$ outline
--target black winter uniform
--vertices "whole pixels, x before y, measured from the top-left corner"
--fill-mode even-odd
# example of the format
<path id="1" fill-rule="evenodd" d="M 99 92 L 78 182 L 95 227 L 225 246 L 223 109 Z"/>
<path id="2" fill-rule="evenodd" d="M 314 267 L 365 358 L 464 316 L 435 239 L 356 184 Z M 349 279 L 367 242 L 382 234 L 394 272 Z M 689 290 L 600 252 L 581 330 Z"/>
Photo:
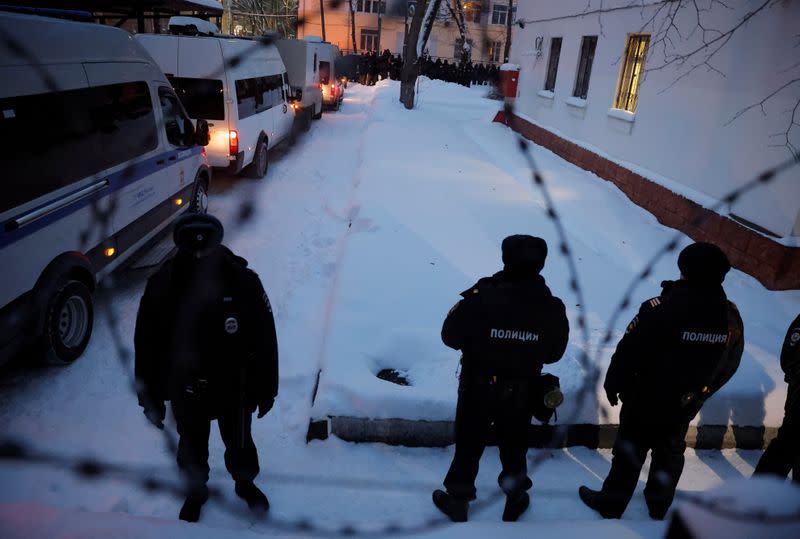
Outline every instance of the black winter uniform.
<path id="1" fill-rule="evenodd" d="M 532 485 L 527 473 L 528 428 L 532 417 L 530 401 L 533 386 L 540 376 L 543 365 L 558 361 L 564 353 L 568 339 L 569 327 L 562 301 L 553 296 L 540 275 L 514 277 L 503 271 L 482 280 L 462 294 L 463 298 L 449 313 L 442 328 L 442 340 L 448 346 L 462 351 L 461 370 L 455 428 L 456 444 L 455 456 L 444 482 L 447 492 L 455 498 L 465 500 L 474 499 L 476 492 L 474 482 L 478 472 L 479 462 L 488 440 L 491 423 L 495 426 L 503 469 L 498 479 L 501 487 L 509 496 L 529 489 Z"/>
<path id="2" fill-rule="evenodd" d="M 135 334 L 135 372 L 139 385 L 139 404 L 147 410 L 157 410 L 163 419 L 165 401 L 171 401 L 179 435 L 178 464 L 196 485 L 204 485 L 208 479 L 208 441 L 211 420 L 217 418 L 221 435 L 226 447 L 225 456 L 226 467 L 236 481 L 252 481 L 259 472 L 257 453 L 251 434 L 251 415 L 258 406 L 270 407 L 278 391 L 278 352 L 274 321 L 268 298 L 257 275 L 246 267 L 248 263 L 221 245 L 198 260 L 183 251 L 166 262 L 148 281 L 138 312 Z"/>
<path id="3" fill-rule="evenodd" d="M 793 481 L 800 483 L 800 314 L 789 327 L 781 349 L 780 362 L 788 386 L 784 420 L 776 438 L 772 441 L 762 456 L 755 470 L 755 474 L 772 474 L 785 478 L 791 469 L 793 476 Z"/>
<path id="4" fill-rule="evenodd" d="M 648 451 L 652 449 L 652 462 L 644 494 L 652 517 L 662 518 L 670 506 L 684 465 L 685 437 L 689 423 L 707 399 L 731 378 L 739 366 L 744 344 L 742 321 L 735 305 L 728 301 L 721 285 L 700 285 L 684 280 L 662 282 L 662 294 L 643 303 L 616 349 L 603 384 L 612 405 L 618 394 L 623 403 L 618 434 L 614 447 L 611 469 L 602 489 L 603 504 L 609 513 L 621 516 L 632 496 Z"/>

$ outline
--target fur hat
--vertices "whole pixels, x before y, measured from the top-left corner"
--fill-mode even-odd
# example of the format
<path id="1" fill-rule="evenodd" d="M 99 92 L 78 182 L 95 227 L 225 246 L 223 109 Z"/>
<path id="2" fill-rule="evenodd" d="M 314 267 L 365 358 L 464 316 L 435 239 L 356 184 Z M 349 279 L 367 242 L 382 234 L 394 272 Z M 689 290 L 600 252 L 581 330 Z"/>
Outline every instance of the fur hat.
<path id="1" fill-rule="evenodd" d="M 710 243 L 699 242 L 690 245 L 683 249 L 679 255 L 677 264 L 683 276 L 687 281 L 706 284 L 721 284 L 731 267 L 729 260 L 723 251 L 715 245 Z"/>
<path id="2" fill-rule="evenodd" d="M 543 268 L 548 250 L 546 242 L 541 238 L 528 235 L 513 235 L 505 238 L 502 243 L 502 260 L 507 271 L 516 272 L 531 272 L 537 275 Z"/>
<path id="3" fill-rule="evenodd" d="M 176 220 L 173 231 L 173 238 L 176 245 L 182 250 L 193 252 L 204 251 L 220 245 L 224 234 L 224 230 L 220 221 L 212 215 L 208 214 L 202 214 L 190 213 L 182 216 Z"/>

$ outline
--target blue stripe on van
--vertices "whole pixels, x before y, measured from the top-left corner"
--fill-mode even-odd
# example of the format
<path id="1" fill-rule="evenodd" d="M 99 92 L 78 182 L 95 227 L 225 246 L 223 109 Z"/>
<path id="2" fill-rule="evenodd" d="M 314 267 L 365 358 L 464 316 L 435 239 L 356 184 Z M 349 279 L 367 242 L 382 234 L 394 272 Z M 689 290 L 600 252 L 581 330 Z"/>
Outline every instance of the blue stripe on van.
<path id="1" fill-rule="evenodd" d="M 0 229 L 0 248 L 10 245 L 44 228 L 105 197 L 147 177 L 161 169 L 198 155 L 202 152 L 202 147 L 197 146 L 192 148 L 171 150 L 128 166 L 116 173 L 106 176 L 97 175 L 96 180 L 108 179 L 109 185 L 93 194 L 46 215 L 20 228 L 11 230 Z M 25 212 L 26 213 L 57 202 L 58 198 Z M 65 194 L 62 198 L 67 197 L 83 188 L 82 187 Z M 168 161 L 172 156 L 176 157 L 174 161 Z M 182 153 L 186 154 L 182 157 L 177 156 Z M 158 165 L 157 161 L 164 161 Z M 112 235 L 110 230 L 108 236 Z"/>

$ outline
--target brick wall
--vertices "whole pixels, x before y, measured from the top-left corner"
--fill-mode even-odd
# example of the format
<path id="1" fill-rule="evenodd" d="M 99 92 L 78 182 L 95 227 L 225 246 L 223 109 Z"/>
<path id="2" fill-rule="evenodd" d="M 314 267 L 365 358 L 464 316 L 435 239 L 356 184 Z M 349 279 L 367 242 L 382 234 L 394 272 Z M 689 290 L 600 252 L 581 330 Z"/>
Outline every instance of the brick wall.
<path id="1" fill-rule="evenodd" d="M 539 145 L 547 148 L 566 160 L 591 172 L 604 179 L 613 183 L 632 201 L 650 212 L 664 225 L 680 230 L 696 241 L 706 241 L 715 243 L 726 253 L 734 267 L 755 277 L 767 288 L 773 290 L 800 289 L 800 248 L 787 247 L 726 217 L 720 215 L 634 172 L 558 136 L 549 131 L 516 116 L 507 118 L 501 110 L 493 121 L 503 123 Z"/>

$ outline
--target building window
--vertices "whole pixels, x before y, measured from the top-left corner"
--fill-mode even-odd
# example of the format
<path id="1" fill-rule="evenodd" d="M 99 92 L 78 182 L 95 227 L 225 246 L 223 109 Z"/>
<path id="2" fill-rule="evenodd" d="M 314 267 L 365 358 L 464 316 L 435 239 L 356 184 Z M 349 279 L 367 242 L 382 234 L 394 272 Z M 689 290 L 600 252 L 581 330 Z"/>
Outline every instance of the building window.
<path id="1" fill-rule="evenodd" d="M 377 49 L 378 39 L 378 31 L 375 29 L 361 29 L 361 37 L 360 42 L 361 50 L 366 51 L 374 51 Z"/>
<path id="2" fill-rule="evenodd" d="M 560 37 L 551 39 L 550 53 L 544 90 L 549 91 L 554 91 L 556 80 L 561 48 L 562 42 L 562 38 Z"/>
<path id="3" fill-rule="evenodd" d="M 380 8 L 380 13 L 386 13 L 386 4 L 385 0 L 357 0 L 356 7 L 356 12 L 371 13 L 378 13 Z"/>
<path id="4" fill-rule="evenodd" d="M 503 51 L 503 41 L 494 41 L 489 43 L 488 52 L 489 62 L 499 62 Z"/>
<path id="5" fill-rule="evenodd" d="M 468 22 L 480 23 L 481 17 L 481 2 L 464 2 L 464 10 L 465 20 Z"/>
<path id="6" fill-rule="evenodd" d="M 597 43 L 597 36 L 583 36 L 580 57 L 575 84 L 573 92 L 573 96 L 582 99 L 587 99 L 590 76 Z"/>
<path id="7" fill-rule="evenodd" d="M 635 112 L 638 99 L 638 91 L 650 36 L 645 34 L 636 34 L 628 36 L 628 39 L 624 62 L 620 74 L 620 78 L 615 101 L 614 108 L 625 110 L 631 112 Z"/>
<path id="8" fill-rule="evenodd" d="M 506 4 L 500 4 L 498 3 L 493 5 L 491 23 L 498 25 L 507 25 L 508 5 Z M 512 11 L 512 24 L 516 18 L 516 6 L 513 6 Z"/>

